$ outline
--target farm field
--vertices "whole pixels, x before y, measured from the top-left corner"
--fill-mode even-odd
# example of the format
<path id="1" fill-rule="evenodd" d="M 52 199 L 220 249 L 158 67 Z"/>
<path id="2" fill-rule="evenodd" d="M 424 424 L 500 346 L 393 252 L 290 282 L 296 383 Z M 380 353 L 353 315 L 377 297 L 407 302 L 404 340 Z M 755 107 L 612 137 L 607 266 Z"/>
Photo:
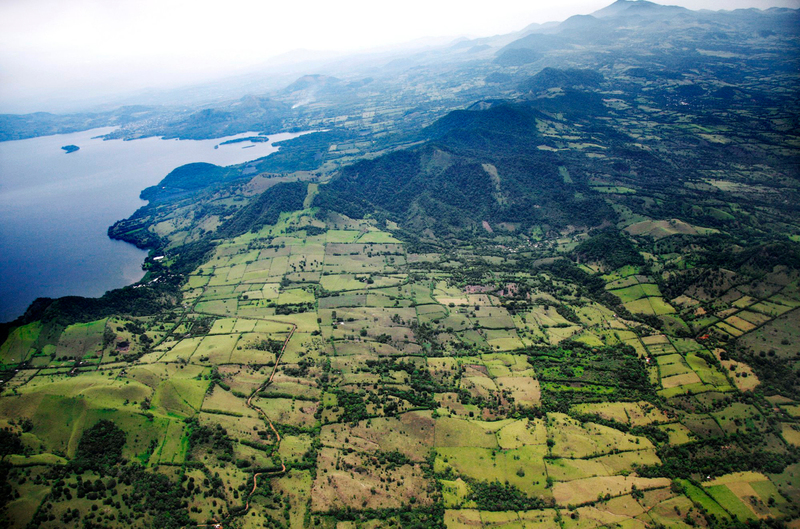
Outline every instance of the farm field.
<path id="1" fill-rule="evenodd" d="M 268 157 L 229 167 L 190 163 L 143 192 L 147 205 L 109 229 L 111 236 L 149 250 L 142 281 L 98 298 L 39 299 L 21 319 L 0 326 L 0 527 L 319 528 L 771 529 L 800 527 L 800 203 L 796 10 L 691 11 L 623 0 L 605 12 L 513 35 L 466 39 L 373 64 L 374 58 L 353 61 L 352 72 L 305 76 L 283 88 L 197 109 L 189 105 L 141 123 L 130 108 L 115 118 L 113 137 L 218 137 L 231 131 L 306 131 Z"/>
<path id="2" fill-rule="evenodd" d="M 272 277 L 230 283 L 230 290 L 187 282 L 194 304 L 173 319 L 101 320 L 86 327 L 67 327 L 57 344 L 55 360 L 10 381 L 0 402 L 2 416 L 28 418 L 23 444 L 42 447 L 36 458 L 14 458 L 12 464 L 61 464 L 78 453 L 82 432 L 100 418 L 110 420 L 128 435 L 122 455 L 155 472 L 225 467 L 221 486 L 209 494 L 230 504 L 253 475 L 277 474 L 273 486 L 290 494 L 288 520 L 300 520 L 340 507 L 394 509 L 417 497 L 420 510 L 443 501 L 446 524 L 508 527 L 543 522 L 547 509 L 598 521 L 613 520 L 632 526 L 670 520 L 676 508 L 701 507 L 721 519 L 758 519 L 789 514 L 794 490 L 764 474 L 719 474 L 710 482 L 687 480 L 677 491 L 670 480 L 651 473 L 669 461 L 668 446 L 694 446 L 721 435 L 762 435 L 770 431 L 762 407 L 741 397 L 732 381 L 735 364 L 720 364 L 720 350 L 703 341 L 642 330 L 601 306 L 572 315 L 555 305 L 559 300 L 535 274 L 525 279 L 535 285 L 524 311 L 519 312 L 520 298 L 489 290 L 479 296 L 451 270 L 417 272 L 410 257 L 402 269 L 376 259 L 365 282 L 360 261 L 337 260 L 337 289 L 287 281 L 281 253 L 325 267 L 328 255 L 390 252 L 394 257 L 405 256 L 404 245 L 375 234 L 376 243 L 354 242 L 356 234 L 321 231 L 318 235 L 282 240 L 282 252 L 269 252 L 269 242 L 291 226 L 310 222 L 309 210 L 285 216 L 264 234 L 232 239 L 210 259 L 214 271 L 234 269 L 245 254 L 247 267 L 284 270 L 277 284 Z M 3 346 L 6 359 L 23 358 L 36 342 L 36 327 L 20 331 Z M 609 292 L 648 299 L 639 277 L 621 270 L 608 281 L 635 284 Z M 794 423 L 785 421 L 768 443 L 800 444 Z M 522 510 L 486 510 L 493 490 L 515 500 Z M 367 489 L 354 489 L 352 469 L 371 467 Z M 226 512 L 195 499 L 197 520 Z M 148 343 L 137 357 L 121 354 L 118 342 Z M 251 496 L 270 520 L 273 495 Z M 117 362 L 90 363 L 87 358 L 113 349 Z M 569 325 L 577 330 L 553 343 L 546 336 Z M 512 410 L 530 410 L 536 418 L 509 418 Z M 370 223 L 351 221 L 351 226 L 377 233 Z M 54 369 L 63 357 L 76 359 L 65 370 Z M 225 315 L 212 309 L 218 300 L 227 300 Z M 563 413 L 553 407 L 557 401 L 571 403 Z M 793 416 L 791 398 L 780 408 Z M 115 337 L 97 341 L 109 327 Z M 404 482 L 403 493 L 387 484 Z M 196 277 L 211 267 L 201 263 Z M 578 336 L 598 336 L 589 344 Z M 160 341 L 146 342 L 151 331 Z M 570 308 L 576 300 L 560 301 Z"/>

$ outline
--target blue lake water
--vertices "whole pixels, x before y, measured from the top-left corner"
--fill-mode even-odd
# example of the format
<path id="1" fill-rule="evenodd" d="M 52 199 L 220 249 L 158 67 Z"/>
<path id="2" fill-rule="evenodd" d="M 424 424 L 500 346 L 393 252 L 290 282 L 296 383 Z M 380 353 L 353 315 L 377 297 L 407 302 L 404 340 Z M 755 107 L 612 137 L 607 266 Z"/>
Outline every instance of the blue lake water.
<path id="1" fill-rule="evenodd" d="M 58 297 L 69 295 L 98 297 L 108 290 L 135 283 L 144 275 L 141 266 L 146 253 L 128 244 L 107 238 L 107 228 L 116 221 L 127 217 L 145 203 L 138 198 L 140 190 L 157 183 L 174 168 L 192 162 L 206 162 L 221 165 L 233 165 L 264 157 L 279 149 L 271 143 L 293 138 L 299 134 L 277 134 L 269 136 L 269 142 L 258 143 L 244 142 L 220 145 L 225 140 L 256 135 L 252 133 L 210 140 L 168 140 L 149 138 L 131 141 L 114 140 L 104 141 L 98 137 L 114 129 L 104 128 L 81 132 L 0 143 L 0 321 L 9 321 L 22 314 L 36 297 Z M 81 150 L 67 154 L 60 147 L 71 144 L 77 145 Z"/>

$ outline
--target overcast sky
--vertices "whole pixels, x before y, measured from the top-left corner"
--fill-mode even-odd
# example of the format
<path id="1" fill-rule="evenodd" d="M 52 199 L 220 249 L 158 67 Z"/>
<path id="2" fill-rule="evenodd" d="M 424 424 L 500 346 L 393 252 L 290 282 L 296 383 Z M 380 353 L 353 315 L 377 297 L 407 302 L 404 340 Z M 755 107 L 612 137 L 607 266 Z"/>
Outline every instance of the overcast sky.
<path id="1" fill-rule="evenodd" d="M 183 85 L 245 71 L 275 56 L 297 49 L 344 51 L 357 51 L 429 37 L 487 36 L 519 30 L 531 23 L 563 20 L 575 14 L 588 14 L 609 4 L 614 0 L 562 0 L 546 3 L 534 0 L 407 0 L 392 2 L 376 0 L 259 0 L 0 0 L 0 112 L 29 112 L 39 110 L 58 110 L 57 100 L 83 94 L 86 98 L 99 94 Z M 661 2 L 697 9 L 732 9 L 742 7 L 800 7 L 800 0 L 665 0 Z"/>

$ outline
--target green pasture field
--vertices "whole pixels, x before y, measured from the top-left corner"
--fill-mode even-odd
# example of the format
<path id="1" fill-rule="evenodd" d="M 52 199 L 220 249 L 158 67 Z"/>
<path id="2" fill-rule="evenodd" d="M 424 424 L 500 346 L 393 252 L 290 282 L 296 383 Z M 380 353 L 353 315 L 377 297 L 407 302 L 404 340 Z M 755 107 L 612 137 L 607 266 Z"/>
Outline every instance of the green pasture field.
<path id="1" fill-rule="evenodd" d="M 283 436 L 279 446 L 278 453 L 282 460 L 289 463 L 296 463 L 302 460 L 303 455 L 311 449 L 313 440 L 311 436 L 306 434 Z"/>
<path id="2" fill-rule="evenodd" d="M 276 439 L 261 417 L 254 414 L 249 416 L 235 416 L 203 411 L 197 417 L 200 424 L 215 427 L 213 426 L 220 425 L 228 431 L 231 438 L 236 440 L 254 442 L 262 444 L 272 444 Z M 263 431 L 268 431 L 269 435 L 266 440 L 257 434 L 258 430 Z M 218 388 L 215 393 L 220 391 Z"/>
<path id="3" fill-rule="evenodd" d="M 691 527 L 684 522 L 686 516 L 682 513 L 687 513 L 694 507 L 690 500 L 684 496 L 676 496 L 665 500 L 652 507 L 646 514 L 652 523 L 673 527 Z"/>
<path id="4" fill-rule="evenodd" d="M 469 329 L 458 334 L 458 336 L 462 342 L 469 346 L 474 346 L 483 348 L 488 346 L 484 335 L 477 330 Z"/>
<path id="5" fill-rule="evenodd" d="M 621 290 L 638 285 L 639 284 L 638 275 L 630 275 L 622 278 L 607 282 L 605 286 L 606 290 L 613 290 L 617 289 Z"/>
<path id="6" fill-rule="evenodd" d="M 309 506 L 308 499 L 311 495 L 312 481 L 311 475 L 308 471 L 298 470 L 292 470 L 275 481 L 275 489 L 277 493 L 288 501 L 289 527 L 293 529 L 302 527 L 306 525 Z"/>
<path id="7" fill-rule="evenodd" d="M 273 465 L 274 461 L 270 453 L 244 444 L 238 443 L 233 446 L 234 456 L 235 460 L 242 460 L 249 461 L 252 466 L 257 468 L 262 467 L 268 467 Z"/>
<path id="8" fill-rule="evenodd" d="M 645 425 L 662 422 L 666 422 L 668 419 L 663 411 L 644 401 L 638 402 L 607 402 L 601 403 L 579 404 L 572 407 L 575 412 L 582 414 L 596 415 L 604 419 L 611 420 L 626 424 L 630 424 L 634 426 Z"/>
<path id="9" fill-rule="evenodd" d="M 608 468 L 599 461 L 592 459 L 577 459 L 559 458 L 545 460 L 548 478 L 549 477 L 556 481 L 569 481 L 591 477 L 600 476 L 606 476 L 610 475 Z"/>
<path id="10" fill-rule="evenodd" d="M 339 424 L 324 426 L 320 434 L 321 441 L 326 446 L 343 449 L 350 447 L 369 452 L 380 450 L 386 452 L 398 451 L 414 461 L 423 461 L 428 455 L 434 443 L 434 421 L 430 416 L 430 412 L 410 412 L 402 414 L 397 418 L 375 418 L 364 421 L 360 421 L 354 426 L 349 427 Z"/>
<path id="11" fill-rule="evenodd" d="M 230 265 L 221 267 L 214 268 L 213 275 L 209 279 L 207 283 L 207 288 L 215 287 L 220 290 L 212 291 L 208 291 L 210 295 L 214 295 L 218 292 L 220 292 L 230 288 L 227 278 L 231 269 Z"/>
<path id="12" fill-rule="evenodd" d="M 411 300 L 399 297 L 395 290 L 393 293 L 391 287 L 387 289 L 379 289 L 367 291 L 367 299 L 366 306 L 375 307 L 410 307 L 412 304 Z"/>
<path id="13" fill-rule="evenodd" d="M 323 275 L 320 281 L 320 285 L 328 291 L 335 292 L 351 290 L 362 290 L 367 286 L 364 282 L 356 280 L 356 276 L 352 274 L 332 274 L 330 275 Z"/>
<path id="14" fill-rule="evenodd" d="M 30 357 L 33 353 L 32 347 L 38 338 L 42 328 L 41 322 L 36 321 L 14 329 L 6 340 L 0 347 L 0 362 L 3 364 L 11 364 L 23 362 Z"/>
<path id="15" fill-rule="evenodd" d="M 364 307 L 369 305 L 367 304 L 368 295 L 365 291 L 360 293 L 353 293 L 336 296 L 318 298 L 318 307 L 321 311 L 323 310 L 356 307 Z M 369 306 L 374 306 L 371 302 Z"/>
<path id="16" fill-rule="evenodd" d="M 200 410 L 208 385 L 207 381 L 191 379 L 173 378 L 161 383 L 156 390 L 152 401 L 154 410 L 170 417 L 183 418 L 192 416 Z"/>
<path id="17" fill-rule="evenodd" d="M 546 487 L 547 472 L 543 458 L 546 454 L 546 447 L 533 445 L 510 450 L 496 451 L 488 448 L 472 447 L 442 447 L 436 449 L 435 471 L 443 472 L 450 467 L 458 475 L 482 481 L 506 480 L 530 496 L 550 496 Z"/>
<path id="18" fill-rule="evenodd" d="M 623 303 L 625 303 L 648 297 L 661 297 L 661 293 L 656 284 L 637 284 L 624 288 L 610 290 L 611 293 L 620 298 Z"/>
<path id="19" fill-rule="evenodd" d="M 749 307 L 749 311 L 757 312 L 773 318 L 777 317 L 793 309 L 785 305 L 769 301 L 761 301 L 761 302 L 754 304 Z"/>
<path id="20" fill-rule="evenodd" d="M 633 313 L 660 315 L 674 313 L 675 309 L 665 302 L 663 298 L 659 297 L 648 297 L 624 303 L 624 306 Z"/>
<path id="21" fill-rule="evenodd" d="M 668 434 L 670 444 L 678 445 L 687 443 L 692 441 L 693 437 L 692 431 L 682 424 L 680 423 L 670 423 L 672 424 L 657 425 L 658 428 Z"/>
<path id="22" fill-rule="evenodd" d="M 693 353 L 689 353 L 686 357 L 686 360 L 704 383 L 717 386 L 723 391 L 731 389 L 726 377 L 718 369 L 711 365 L 710 365 L 702 358 Z"/>
<path id="23" fill-rule="evenodd" d="M 581 326 L 572 326 L 547 328 L 545 332 L 546 332 L 548 339 L 550 345 L 556 345 L 563 341 L 571 338 L 582 331 Z"/>
<path id="24" fill-rule="evenodd" d="M 708 392 L 713 392 L 726 389 L 715 386 L 708 385 L 698 381 L 693 381 L 687 378 L 678 379 L 678 377 L 686 377 L 689 375 L 681 375 L 665 379 L 669 382 L 670 387 L 658 391 L 659 395 L 667 399 L 683 395 L 699 395 Z"/>
<path id="25" fill-rule="evenodd" d="M 755 406 L 747 404 L 734 402 L 720 411 L 710 413 L 727 433 L 733 433 L 743 431 L 752 428 L 759 430 L 764 430 L 768 427 L 761 413 Z"/>
<path id="26" fill-rule="evenodd" d="M 705 509 L 711 514 L 715 516 L 719 519 L 726 519 L 730 517 L 726 510 L 701 488 L 696 486 L 687 480 L 678 480 L 685 487 L 687 495 L 691 501 Z"/>
<path id="27" fill-rule="evenodd" d="M 18 490 L 20 498 L 11 500 L 6 506 L 6 510 L 8 517 L 11 522 L 9 529 L 21 529 L 27 526 L 39 506 L 46 498 L 50 492 L 50 487 L 43 484 L 36 484 L 32 478 L 24 484 L 20 486 Z M 37 473 L 33 474 L 38 477 Z"/>
<path id="28" fill-rule="evenodd" d="M 236 324 L 237 320 L 236 318 L 220 318 L 215 320 L 213 325 L 208 334 L 230 334 Z"/>
<path id="29" fill-rule="evenodd" d="M 236 299 L 225 299 L 221 300 L 201 301 L 197 303 L 195 307 L 197 311 L 196 312 L 222 316 L 236 316 L 238 304 Z"/>
<path id="30" fill-rule="evenodd" d="M 318 420 L 313 416 L 317 408 L 317 403 L 301 400 L 296 400 L 284 398 L 260 398 L 255 400 L 255 404 L 263 410 L 272 421 L 293 426 L 304 427 L 312 427 Z"/>
<path id="31" fill-rule="evenodd" d="M 514 420 L 508 420 L 489 422 L 442 417 L 436 420 L 434 446 L 439 447 L 464 447 L 468 446 L 477 447 L 496 448 L 498 444 L 494 433 Z"/>
<path id="32" fill-rule="evenodd" d="M 515 329 L 514 322 L 507 310 L 502 307 L 481 307 L 480 310 L 475 311 L 475 315 L 469 318 L 474 321 L 481 327 L 489 329 Z"/>
<path id="33" fill-rule="evenodd" d="M 527 357 L 523 354 L 497 353 L 488 353 L 480 356 L 492 376 L 505 376 L 514 373 L 525 374 L 532 368 L 528 361 Z"/>
<path id="34" fill-rule="evenodd" d="M 237 334 L 223 334 L 219 335 L 207 336 L 202 339 L 189 359 L 194 363 L 207 364 L 205 363 L 219 364 L 228 363 L 232 352 L 241 337 Z"/>
<path id="35" fill-rule="evenodd" d="M 500 448 L 506 449 L 534 445 L 545 445 L 547 441 L 547 431 L 545 421 L 541 419 L 525 419 L 512 421 L 496 431 L 497 442 Z"/>
<path id="36" fill-rule="evenodd" d="M 451 328 L 457 332 L 463 331 L 473 326 L 473 324 L 467 316 L 459 313 L 455 313 L 451 311 L 450 315 L 440 320 L 440 325 L 445 328 Z"/>
<path id="37" fill-rule="evenodd" d="M 632 338 L 624 340 L 625 344 L 630 346 L 634 348 L 636 352 L 639 357 L 643 357 L 649 355 L 647 350 L 639 338 Z"/>
<path id="38" fill-rule="evenodd" d="M 511 351 L 524 348 L 524 345 L 518 336 L 516 330 L 494 329 L 488 329 L 486 332 L 486 342 L 493 350 L 504 351 Z"/>
<path id="39" fill-rule="evenodd" d="M 687 372 L 692 370 L 688 365 L 684 356 L 670 351 L 674 351 L 674 349 L 662 350 L 658 350 L 659 345 L 650 346 L 651 351 L 650 352 L 654 354 L 659 353 L 655 358 L 657 364 L 661 369 L 671 366 L 683 366 Z M 672 346 L 665 346 L 668 347 Z"/>
<path id="40" fill-rule="evenodd" d="M 103 335 L 107 319 L 95 321 L 83 324 L 77 324 L 71 325 L 64 330 L 61 335 L 58 342 L 56 352 L 56 357 L 68 357 L 81 358 L 87 355 L 101 351 Z"/>
<path id="41" fill-rule="evenodd" d="M 186 425 L 182 422 L 173 420 L 168 422 L 168 426 L 165 429 L 165 433 L 163 441 L 150 460 L 159 463 L 183 463 L 188 449 L 188 439 L 184 434 Z"/>
<path id="42" fill-rule="evenodd" d="M 640 267 L 631 265 L 626 265 L 610 273 L 602 276 L 605 282 L 610 282 L 614 281 L 634 275 L 639 274 L 640 272 Z"/>
<path id="43" fill-rule="evenodd" d="M 474 507 L 474 503 L 466 500 L 471 491 L 469 485 L 460 477 L 455 480 L 449 480 L 439 479 L 442 489 L 442 497 L 445 508 Z"/>
<path id="44" fill-rule="evenodd" d="M 763 479 L 765 480 L 750 481 L 749 485 L 765 503 L 768 502 L 770 497 L 774 499 L 776 504 L 786 504 L 786 499 L 781 495 L 777 486 L 771 480 Z"/>
<path id="45" fill-rule="evenodd" d="M 607 324 L 612 325 L 619 323 L 616 320 L 613 312 L 600 304 L 592 303 L 575 309 L 581 321 L 581 323 L 589 327 L 600 326 Z M 624 325 L 621 324 L 615 328 L 625 329 Z"/>
<path id="46" fill-rule="evenodd" d="M 621 186 L 593 186 L 592 189 L 596 191 L 601 193 L 616 194 L 635 194 L 636 190 L 627 187 Z"/>
<path id="47" fill-rule="evenodd" d="M 607 470 L 609 475 L 623 474 L 632 470 L 639 466 L 652 466 L 661 464 L 661 460 L 657 455 L 655 449 L 645 449 L 641 450 L 635 450 L 606 455 L 595 458 L 592 461 L 602 464 Z"/>
<path id="48" fill-rule="evenodd" d="M 384 256 L 375 255 L 371 256 L 359 253 L 355 255 L 326 255 L 323 266 L 323 275 L 330 275 L 348 273 L 359 274 L 380 274 L 395 270 L 388 270 Z"/>
<path id="49" fill-rule="evenodd" d="M 210 276 L 204 275 L 189 275 L 185 288 L 193 289 L 196 288 L 200 288 L 206 286 L 210 280 Z"/>
<path id="50" fill-rule="evenodd" d="M 548 438 L 552 441 L 550 453 L 555 457 L 576 458 L 590 457 L 606 454 L 613 451 L 639 450 L 647 448 L 652 448 L 652 444 L 646 439 L 627 434 L 608 427 L 592 423 L 586 423 L 582 425 L 575 420 L 563 414 L 550 413 L 547 419 Z"/>
<path id="51" fill-rule="evenodd" d="M 703 488 L 710 496 L 730 514 L 737 517 L 741 520 L 755 520 L 756 517 L 753 511 L 744 503 L 725 485 L 716 485 Z"/>
<path id="52" fill-rule="evenodd" d="M 670 341 L 677 351 L 681 353 L 684 353 L 706 349 L 696 341 L 692 339 L 682 338 L 670 338 Z"/>
<path id="53" fill-rule="evenodd" d="M 632 476 L 600 476 L 574 480 L 566 482 L 557 482 L 553 487 L 553 495 L 557 504 L 562 506 L 583 504 L 596 501 L 599 496 L 609 495 L 613 497 L 629 494 L 634 486 L 641 491 L 654 488 L 664 488 L 669 486 L 670 482 L 667 478 L 640 478 Z"/>
<path id="54" fill-rule="evenodd" d="M 658 370 L 662 379 L 679 375 L 683 375 L 689 373 L 693 373 L 692 369 L 682 361 L 670 363 L 661 364 L 660 359 L 666 356 L 655 357 L 659 360 Z M 665 355 L 668 356 L 676 356 L 674 355 Z M 693 381 L 694 377 L 692 377 Z"/>
<path id="55" fill-rule="evenodd" d="M 330 244 L 333 243 L 353 243 L 361 236 L 361 232 L 357 230 L 342 230 L 328 229 L 326 233 L 326 242 Z"/>
<path id="56" fill-rule="evenodd" d="M 193 338 L 186 338 L 180 341 L 171 349 L 158 358 L 161 363 L 162 362 L 188 361 L 204 339 L 203 337 L 197 337 Z"/>
<path id="57" fill-rule="evenodd" d="M 590 332 L 585 331 L 573 337 L 573 340 L 587 345 L 591 347 L 601 347 L 605 345 L 604 341 L 595 334 Z"/>
<path id="58" fill-rule="evenodd" d="M 428 304 L 424 305 L 417 305 L 415 308 L 417 313 L 417 317 L 422 319 L 419 321 L 425 321 L 429 322 L 433 320 L 438 320 L 447 317 L 448 313 L 447 309 L 441 305 L 437 304 Z"/>
<path id="59" fill-rule="evenodd" d="M 213 411 L 222 411 L 246 417 L 256 417 L 256 412 L 245 406 L 245 399 L 237 397 L 230 392 L 225 390 L 219 386 L 215 386 L 213 390 L 206 394 L 202 404 L 202 411 L 207 411 L 210 413 Z"/>

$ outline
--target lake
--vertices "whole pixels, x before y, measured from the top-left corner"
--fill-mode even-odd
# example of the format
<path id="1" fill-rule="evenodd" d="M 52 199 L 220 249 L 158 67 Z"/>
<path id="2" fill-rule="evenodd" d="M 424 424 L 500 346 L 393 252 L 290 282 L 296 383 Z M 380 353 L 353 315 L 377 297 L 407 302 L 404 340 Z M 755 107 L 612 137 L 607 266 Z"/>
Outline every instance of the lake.
<path id="1" fill-rule="evenodd" d="M 157 183 L 174 168 L 192 162 L 205 162 L 221 165 L 233 165 L 264 157 L 279 149 L 272 144 L 300 135 L 284 133 L 269 136 L 269 142 L 242 142 L 220 145 L 224 141 L 258 135 L 250 133 L 210 140 L 169 140 L 149 138 L 130 141 L 116 140 L 104 141 L 98 137 L 111 132 L 114 128 L 102 128 L 77 133 L 42 137 L 16 141 L 0 142 L 0 283 L 0 321 L 9 321 L 21 315 L 35 298 L 74 295 L 98 297 L 108 290 L 136 283 L 143 275 L 141 265 L 147 253 L 126 243 L 109 239 L 106 230 L 116 221 L 127 217 L 145 203 L 138 198 L 141 190 Z M 60 147 L 76 144 L 81 150 L 67 154 Z"/>

